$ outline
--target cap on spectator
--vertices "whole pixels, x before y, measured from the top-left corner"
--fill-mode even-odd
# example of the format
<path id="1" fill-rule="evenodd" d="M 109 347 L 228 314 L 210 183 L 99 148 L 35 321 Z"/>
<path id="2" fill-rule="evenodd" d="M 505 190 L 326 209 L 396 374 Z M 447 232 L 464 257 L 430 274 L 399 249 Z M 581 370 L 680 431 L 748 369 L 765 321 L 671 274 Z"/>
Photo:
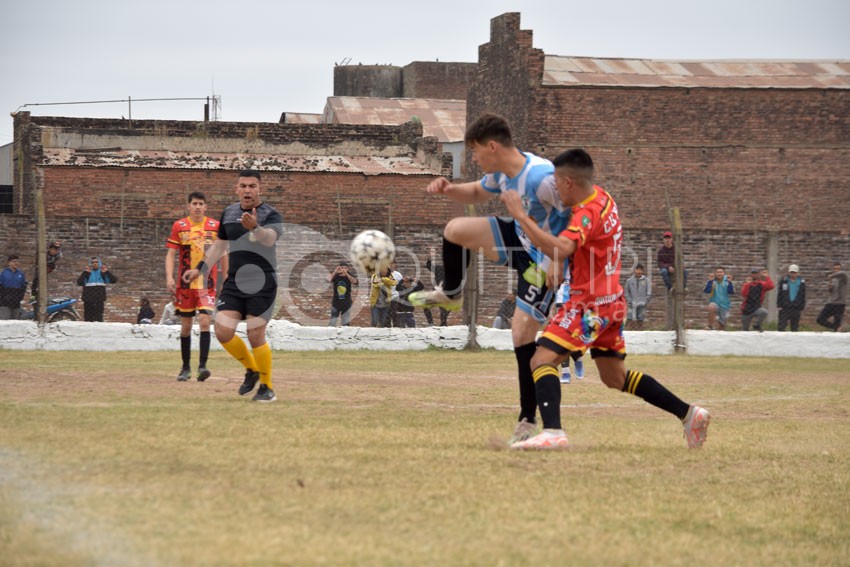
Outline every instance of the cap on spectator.
<path id="1" fill-rule="evenodd" d="M 788 271 L 791 272 L 795 273 L 799 272 L 799 266 L 795 264 L 793 264 L 789 266 Z"/>
<path id="2" fill-rule="evenodd" d="M 751 271 L 751 273 L 760 273 L 761 271 L 761 269 L 759 268 L 753 268 Z"/>
<path id="3" fill-rule="evenodd" d="M 663 233 L 663 237 L 671 237 L 673 236 L 672 232 L 668 231 L 666 231 Z"/>

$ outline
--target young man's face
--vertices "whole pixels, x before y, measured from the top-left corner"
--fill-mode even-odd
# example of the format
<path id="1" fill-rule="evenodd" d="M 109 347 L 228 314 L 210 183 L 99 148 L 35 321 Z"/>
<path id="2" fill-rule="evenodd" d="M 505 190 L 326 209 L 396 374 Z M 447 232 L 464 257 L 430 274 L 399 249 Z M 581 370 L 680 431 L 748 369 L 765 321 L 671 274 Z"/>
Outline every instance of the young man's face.
<path id="1" fill-rule="evenodd" d="M 200 221 L 204 216 L 207 209 L 207 205 L 205 201 L 200 199 L 195 198 L 190 202 L 188 203 L 188 207 L 189 215 L 192 220 L 196 222 Z"/>
<path id="2" fill-rule="evenodd" d="M 563 205 L 571 207 L 579 203 L 582 196 L 579 191 L 579 187 L 574 178 L 570 176 L 566 170 L 560 170 L 556 169 L 554 175 L 557 190 Z"/>
<path id="3" fill-rule="evenodd" d="M 91 263 L 90 263 L 92 270 L 96 270 L 100 268 L 100 264 L 98 260 L 96 259 L 91 259 Z"/>
<path id="4" fill-rule="evenodd" d="M 238 195 L 242 208 L 246 210 L 253 208 L 260 204 L 259 196 L 260 194 L 260 180 L 255 177 L 239 177 L 236 186 L 236 194 Z"/>
<path id="5" fill-rule="evenodd" d="M 637 267 L 634 269 L 634 273 L 637 278 L 639 278 L 643 276 L 644 272 L 643 268 L 639 267 Z"/>
<path id="6" fill-rule="evenodd" d="M 664 246 L 669 248 L 673 246 L 673 240 L 672 236 L 664 236 L 663 238 L 663 242 Z"/>
<path id="7" fill-rule="evenodd" d="M 717 268 L 715 271 L 715 277 L 718 281 L 722 280 L 725 274 L 725 270 L 722 268 Z"/>
<path id="8" fill-rule="evenodd" d="M 498 171 L 497 158 L 497 143 L 493 141 L 486 141 L 483 143 L 473 142 L 469 147 L 472 152 L 472 160 L 486 173 L 493 173 Z"/>
<path id="9" fill-rule="evenodd" d="M 841 271 L 841 264 L 836 263 L 833 267 L 833 272 L 837 272 Z"/>
<path id="10" fill-rule="evenodd" d="M 17 271 L 19 267 L 19 263 L 20 265 L 19 259 L 13 259 L 8 261 L 8 267 L 13 271 Z"/>

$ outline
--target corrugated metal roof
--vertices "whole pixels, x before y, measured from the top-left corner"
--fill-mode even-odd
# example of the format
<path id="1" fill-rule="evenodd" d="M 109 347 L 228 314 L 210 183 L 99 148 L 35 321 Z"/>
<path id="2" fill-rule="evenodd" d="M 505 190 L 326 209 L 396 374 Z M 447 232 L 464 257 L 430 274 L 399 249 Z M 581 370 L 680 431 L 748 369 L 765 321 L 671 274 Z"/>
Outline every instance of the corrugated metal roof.
<path id="1" fill-rule="evenodd" d="M 695 87 L 732 88 L 793 88 L 850 89 L 850 61 L 676 61 L 574 57 L 547 55 L 545 59 L 543 84 L 569 86 L 590 85 L 636 87 Z"/>
<path id="2" fill-rule="evenodd" d="M 267 171 L 329 173 L 356 173 L 366 175 L 394 174 L 399 175 L 434 175 L 439 173 L 410 157 L 338 156 L 318 156 L 266 154 L 226 154 L 141 150 L 127 150 L 89 151 L 70 148 L 44 148 L 44 156 L 38 165 L 45 166 L 68 166 L 105 168 L 109 167 L 130 168 L 229 170 L 237 171 L 249 167 Z"/>
<path id="3" fill-rule="evenodd" d="M 434 136 L 441 142 L 458 142 L 463 140 L 466 127 L 466 100 L 410 98 L 335 97 L 328 97 L 324 113 L 325 123 L 350 124 L 396 125 L 408 122 L 414 115 L 423 123 L 423 136 Z"/>

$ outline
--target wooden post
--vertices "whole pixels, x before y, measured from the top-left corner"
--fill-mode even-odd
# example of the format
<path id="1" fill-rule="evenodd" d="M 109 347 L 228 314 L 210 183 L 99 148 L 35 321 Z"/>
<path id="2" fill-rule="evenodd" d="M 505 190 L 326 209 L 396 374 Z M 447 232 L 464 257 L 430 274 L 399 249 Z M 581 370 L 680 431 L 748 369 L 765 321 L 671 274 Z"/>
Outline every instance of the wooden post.
<path id="1" fill-rule="evenodd" d="M 683 250 L 682 245 L 682 228 L 679 208 L 675 206 L 672 210 L 673 214 L 673 230 L 675 250 L 675 278 L 673 290 L 674 316 L 674 327 L 676 335 L 674 347 L 674 351 L 678 353 L 683 353 L 687 350 L 684 317 L 684 299 L 685 295 L 684 276 Z"/>
<path id="2" fill-rule="evenodd" d="M 780 273 L 778 261 L 779 253 L 778 231 L 775 229 L 768 229 L 768 236 L 767 263 L 765 267 L 768 271 L 771 278 L 778 286 L 778 281 L 784 274 Z M 768 311 L 766 322 L 775 324 L 778 320 L 778 309 L 776 303 L 776 298 L 779 290 L 775 288 L 766 293 L 763 305 Z"/>
<path id="3" fill-rule="evenodd" d="M 39 284 L 37 298 L 38 312 L 35 314 L 36 320 L 41 327 L 46 321 L 46 313 L 48 301 L 48 291 L 47 270 L 46 253 L 47 249 L 46 244 L 46 230 L 45 211 L 43 197 L 43 192 L 41 184 L 35 179 L 34 186 L 34 201 L 36 217 L 37 241 L 36 249 L 37 257 L 37 271 Z"/>
<path id="4" fill-rule="evenodd" d="M 464 313 L 468 318 L 468 341 L 464 348 L 466 350 L 478 350 L 480 347 L 477 341 L 477 320 L 479 297 L 478 276 L 478 264 L 479 250 L 466 250 L 471 256 L 469 265 L 466 275 L 466 280 L 463 293 L 464 297 Z M 474 205 L 470 204 L 465 206 L 467 216 L 476 216 Z"/>

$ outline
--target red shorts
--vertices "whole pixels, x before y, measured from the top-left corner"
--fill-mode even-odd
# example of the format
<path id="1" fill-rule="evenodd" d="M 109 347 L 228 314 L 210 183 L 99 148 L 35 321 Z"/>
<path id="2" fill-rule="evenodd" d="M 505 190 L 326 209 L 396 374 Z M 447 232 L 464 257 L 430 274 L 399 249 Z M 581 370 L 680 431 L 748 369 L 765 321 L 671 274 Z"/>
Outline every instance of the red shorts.
<path id="1" fill-rule="evenodd" d="M 175 312 L 179 315 L 184 316 L 194 316 L 196 311 L 212 315 L 215 310 L 215 292 L 207 289 L 194 289 L 178 288 L 176 294 Z"/>
<path id="2" fill-rule="evenodd" d="M 626 319 L 627 307 L 625 299 L 621 296 L 605 304 L 571 300 L 561 307 L 538 341 L 539 345 L 543 346 L 559 354 L 578 352 L 583 353 L 590 348 L 592 357 L 603 356 L 613 356 L 625 359 L 626 347 L 623 335 L 623 329 Z"/>

